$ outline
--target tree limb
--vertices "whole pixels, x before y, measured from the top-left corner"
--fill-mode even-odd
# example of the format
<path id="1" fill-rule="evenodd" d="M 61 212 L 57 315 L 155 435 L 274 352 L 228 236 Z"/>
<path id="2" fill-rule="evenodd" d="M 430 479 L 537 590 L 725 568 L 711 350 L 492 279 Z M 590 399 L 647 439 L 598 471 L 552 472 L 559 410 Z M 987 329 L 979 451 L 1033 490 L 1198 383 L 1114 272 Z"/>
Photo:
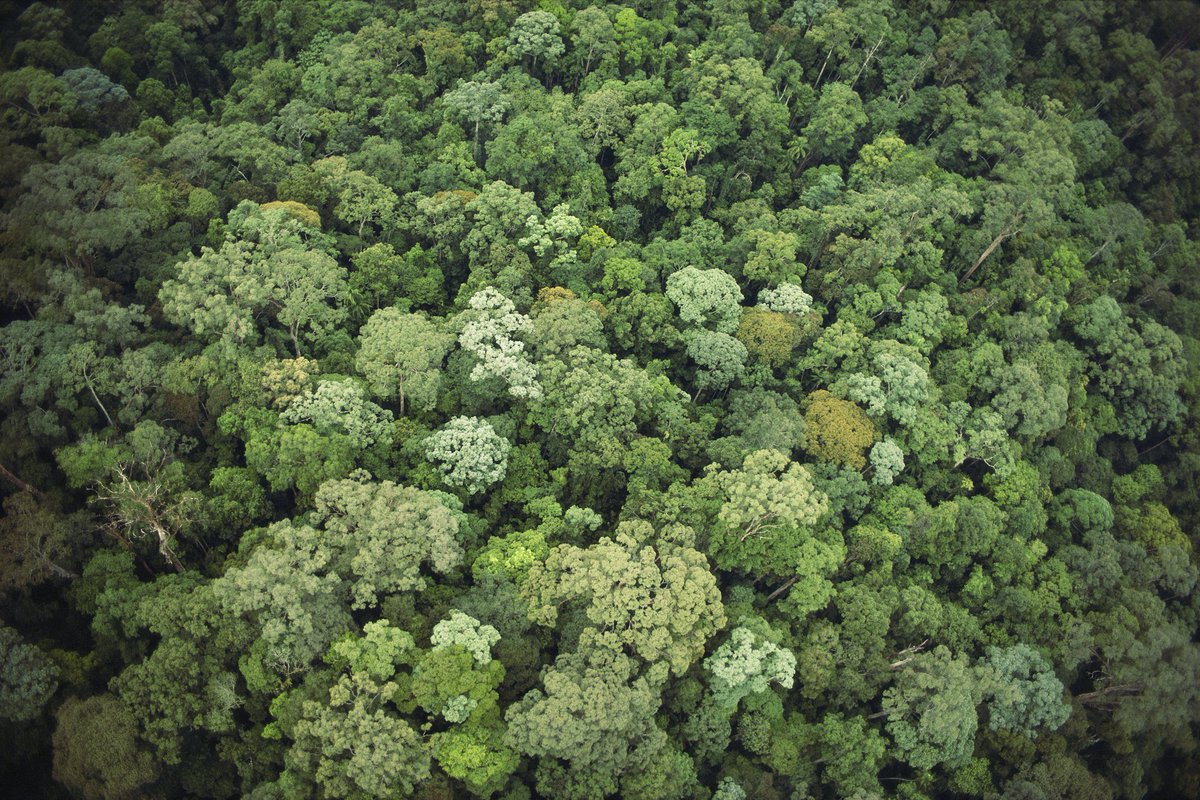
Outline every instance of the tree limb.
<path id="1" fill-rule="evenodd" d="M 0 473 L 4 478 L 22 491 L 27 491 L 38 497 L 44 497 L 44 493 L 40 490 L 23 480 L 9 470 L 2 464 L 0 464 Z"/>

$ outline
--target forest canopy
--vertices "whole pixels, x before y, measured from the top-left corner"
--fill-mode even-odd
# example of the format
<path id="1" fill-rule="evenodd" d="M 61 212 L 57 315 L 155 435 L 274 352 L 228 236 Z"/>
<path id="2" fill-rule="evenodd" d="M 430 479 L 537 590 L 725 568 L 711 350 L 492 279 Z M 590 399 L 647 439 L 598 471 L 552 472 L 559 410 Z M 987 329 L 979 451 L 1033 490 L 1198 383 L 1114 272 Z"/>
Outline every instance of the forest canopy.
<path id="1" fill-rule="evenodd" d="M 13 797 L 653 800 L 1101 800 L 1200 797 L 1200 48 L 1200 4 L 1182 1 L 628 0 L 628 6 L 571 0 L 141 0 L 0 2 L 0 13 L 0 774 Z"/>

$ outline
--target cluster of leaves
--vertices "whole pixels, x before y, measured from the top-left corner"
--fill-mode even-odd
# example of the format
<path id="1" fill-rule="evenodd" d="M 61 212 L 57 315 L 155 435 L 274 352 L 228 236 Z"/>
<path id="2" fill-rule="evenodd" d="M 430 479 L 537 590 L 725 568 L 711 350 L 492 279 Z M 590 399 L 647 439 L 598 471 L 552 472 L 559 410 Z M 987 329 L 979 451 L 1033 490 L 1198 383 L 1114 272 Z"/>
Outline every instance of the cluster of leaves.
<path id="1" fill-rule="evenodd" d="M 188 0 L 87 3 L 7 3 L 0 59 L 0 679 L 0 760 L 16 796 L 646 800 L 1188 797 L 1200 787 L 1200 542 L 1200 164 L 1199 11 L 1184 0 L 978 3 L 841 0 L 372 3 L 355 0 Z"/>

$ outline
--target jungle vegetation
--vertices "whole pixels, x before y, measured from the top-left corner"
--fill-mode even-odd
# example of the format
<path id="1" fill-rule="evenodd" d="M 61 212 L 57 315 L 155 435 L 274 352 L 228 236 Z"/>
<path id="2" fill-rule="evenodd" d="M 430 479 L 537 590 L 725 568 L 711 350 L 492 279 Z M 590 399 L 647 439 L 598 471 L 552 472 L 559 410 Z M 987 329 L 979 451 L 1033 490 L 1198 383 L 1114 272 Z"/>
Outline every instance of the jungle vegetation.
<path id="1" fill-rule="evenodd" d="M 99 0 L 0 4 L 0 762 L 7 796 L 62 798 L 453 798 L 625 800 L 1099 800 L 1200 797 L 1199 493 L 1200 465 L 1200 5 L 1176 1 L 622 0 L 626 5 L 567 0 Z"/>

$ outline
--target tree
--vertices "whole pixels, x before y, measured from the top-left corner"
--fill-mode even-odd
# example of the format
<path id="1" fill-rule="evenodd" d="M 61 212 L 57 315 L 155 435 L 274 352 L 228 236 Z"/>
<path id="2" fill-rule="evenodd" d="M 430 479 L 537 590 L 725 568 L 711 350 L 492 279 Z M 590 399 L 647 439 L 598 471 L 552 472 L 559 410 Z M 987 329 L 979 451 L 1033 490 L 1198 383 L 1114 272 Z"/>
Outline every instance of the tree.
<path id="1" fill-rule="evenodd" d="M 84 67 L 66 70 L 59 76 L 69 91 L 76 99 L 76 108 L 91 116 L 102 110 L 112 113 L 116 111 L 115 107 L 129 100 L 129 94 L 123 86 L 114 83 L 103 73 L 91 67 Z"/>
<path id="2" fill-rule="evenodd" d="M 740 626 L 733 629 L 728 640 L 704 661 L 704 668 L 709 674 L 715 701 L 719 706 L 732 710 L 747 695 L 765 691 L 774 683 L 786 689 L 791 688 L 796 665 L 795 657 L 791 652 L 762 637 L 749 628 Z"/>
<path id="3" fill-rule="evenodd" d="M 374 395 L 386 398 L 398 397 L 400 415 L 404 416 L 408 403 L 419 412 L 429 412 L 436 402 L 442 385 L 443 363 L 454 341 L 453 337 L 424 315 L 407 313 L 395 308 L 385 308 L 375 312 L 360 331 L 360 346 L 355 362 L 356 369 L 365 377 Z"/>
<path id="4" fill-rule="evenodd" d="M 746 347 L 740 340 L 725 333 L 704 330 L 700 330 L 689 337 L 687 352 L 688 356 L 697 366 L 694 380 L 698 392 L 710 389 L 719 391 L 727 388 L 743 373 L 748 352 Z"/>
<path id="5" fill-rule="evenodd" d="M 361 673 L 342 675 L 329 690 L 327 702 L 304 701 L 301 719 L 294 726 L 294 744 L 288 754 L 291 768 L 310 776 L 328 796 L 352 797 L 407 796 L 430 775 L 430 755 L 428 746 L 408 723 L 381 705 L 381 699 L 390 695 L 396 686 L 391 683 L 379 684 Z"/>
<path id="6" fill-rule="evenodd" d="M 353 315 L 356 320 L 366 316 L 368 312 L 395 305 L 402 309 L 405 300 L 418 307 L 440 306 L 445 300 L 444 275 L 440 265 L 435 262 L 431 254 L 419 245 L 415 245 L 402 255 L 397 254 L 390 244 L 376 243 L 352 255 L 351 260 L 354 267 L 348 279 Z"/>
<path id="7" fill-rule="evenodd" d="M 579 80 L 588 75 L 594 66 L 604 64 L 611 60 L 616 51 L 615 29 L 606 12 L 599 8 L 589 7 L 578 10 L 573 19 L 573 33 L 571 37 L 574 55 L 579 62 L 581 73 Z"/>
<path id="8" fill-rule="evenodd" d="M 1068 397 L 1068 388 L 1044 375 L 1034 361 L 1022 359 L 1002 370 L 997 377 L 999 388 L 992 405 L 1003 418 L 1005 425 L 1019 435 L 1040 437 L 1062 428 L 1067 423 Z"/>
<path id="9" fill-rule="evenodd" d="M 871 482 L 877 485 L 890 485 L 898 474 L 904 469 L 905 464 L 903 450 L 892 439 L 884 439 L 873 445 L 869 455 L 870 466 L 873 471 Z"/>
<path id="10" fill-rule="evenodd" d="M 702 270 L 689 266 L 669 275 L 666 285 L 666 296 L 678 307 L 680 318 L 686 323 L 702 327 L 708 327 L 720 333 L 732 334 L 736 331 L 741 312 L 742 293 L 732 276 L 719 269 Z"/>
<path id="11" fill-rule="evenodd" d="M 336 404 L 312 410 L 330 412 L 320 420 L 328 426 L 321 430 L 306 421 L 293 424 L 282 423 L 278 414 L 261 409 L 254 409 L 244 414 L 228 410 L 217 422 L 224 432 L 235 434 L 245 442 L 245 457 L 247 466 L 266 479 L 269 486 L 276 491 L 296 490 L 305 497 L 310 497 L 324 481 L 346 476 L 355 468 L 355 461 L 376 462 L 378 454 L 391 442 L 381 440 L 376 447 L 365 449 L 354 444 L 340 424 L 342 420 L 336 416 Z M 372 416 L 378 421 L 376 413 L 357 422 L 368 422 L 366 431 L 382 432 L 382 427 L 369 425 Z M 367 402 L 360 396 L 350 395 L 350 402 Z"/>
<path id="12" fill-rule="evenodd" d="M 961 275 L 960 282 L 968 280 L 1006 241 L 1023 234 L 1034 236 L 1057 224 L 1057 210 L 1069 202 L 1069 187 L 1075 183 L 1075 162 L 1070 150 L 1070 126 L 1058 101 L 1045 98 L 1038 108 L 1014 107 L 998 91 L 982 97 L 979 105 L 970 108 L 969 117 L 952 124 L 944 135 L 944 148 L 957 148 L 970 158 L 987 166 L 989 180 L 982 184 L 980 238 L 974 242 L 978 246 L 987 243 L 973 260 L 972 266 Z"/>
<path id="13" fill-rule="evenodd" d="M 747 236 L 753 243 L 753 248 L 748 255 L 743 266 L 743 274 L 749 279 L 768 283 L 774 286 L 785 285 L 787 280 L 794 278 L 798 279 L 804 276 L 806 268 L 795 259 L 801 241 L 794 233 L 781 231 L 752 230 Z"/>
<path id="14" fill-rule="evenodd" d="M 331 568 L 346 579 L 353 579 L 351 589 L 356 607 L 375 606 L 380 595 L 392 592 L 419 590 L 427 584 L 421 573 L 422 564 L 427 564 L 437 573 L 444 574 L 455 568 L 464 557 L 460 541 L 466 520 L 457 501 L 441 492 L 429 492 L 389 482 L 367 483 L 352 480 L 340 480 L 324 484 L 316 495 L 316 514 L 326 533 L 321 539 L 332 554 Z"/>
<path id="15" fill-rule="evenodd" d="M 158 767 L 151 754 L 139 746 L 135 717 L 111 694 L 106 693 L 82 699 L 69 698 L 56 710 L 57 724 L 53 737 L 54 756 L 53 775 L 56 780 L 89 800 L 133 798 L 141 795 L 141 789 L 158 777 Z"/>
<path id="16" fill-rule="evenodd" d="M 494 719 L 498 712 L 498 695 L 495 689 L 504 678 L 505 670 L 501 662 L 493 660 L 481 665 L 463 645 L 436 646 L 419 659 L 413 671 L 411 688 L 414 699 L 429 714 L 441 716 L 447 723 L 471 726 L 483 725 Z"/>
<path id="17" fill-rule="evenodd" d="M 0 710 L 0 717 L 17 722 L 29 721 L 37 718 L 58 687 L 59 672 L 53 662 L 36 646 L 26 643 L 15 629 L 0 623 Z"/>
<path id="18" fill-rule="evenodd" d="M 442 101 L 446 108 L 462 118 L 472 126 L 475 158 L 479 161 L 480 136 L 481 128 L 485 123 L 492 125 L 501 122 L 509 106 L 509 99 L 501 90 L 501 84 L 497 82 L 460 81 L 456 87 L 442 96 Z"/>
<path id="19" fill-rule="evenodd" d="M 599 469 L 618 469 L 625 463 L 627 450 L 643 431 L 668 432 L 675 421 L 683 419 L 686 395 L 662 375 L 653 375 L 631 361 L 585 347 L 576 347 L 562 358 L 544 360 L 540 366 L 543 382 L 547 389 L 545 396 L 531 406 L 528 420 L 546 432 L 553 453 L 569 461 L 572 470 L 583 476 Z"/>
<path id="20" fill-rule="evenodd" d="M 433 648 L 444 647 L 461 646 L 471 654 L 478 665 L 485 666 L 492 660 L 491 648 L 501 639 L 499 632 L 490 625 L 482 624 L 472 617 L 457 610 L 453 610 L 448 618 L 434 626 L 430 641 Z"/>
<path id="21" fill-rule="evenodd" d="M 746 455 L 757 450 L 775 450 L 789 454 L 803 442 L 803 418 L 796 403 L 788 396 L 760 389 L 731 391 L 728 397 L 729 414 L 721 421 L 721 429 L 731 435 L 713 441 L 709 447 L 709 452 L 715 460 L 727 466 L 741 465 Z"/>
<path id="22" fill-rule="evenodd" d="M 695 130 L 687 128 L 673 130 L 663 141 L 655 161 L 661 175 L 663 199 L 668 209 L 677 212 L 695 212 L 703 205 L 707 194 L 704 177 L 688 174 L 688 165 L 702 159 L 709 152 L 710 147 Z"/>
<path id="23" fill-rule="evenodd" d="M 85 511 L 63 514 L 53 501 L 38 497 L 31 488 L 8 495 L 3 502 L 4 515 L 0 522 L 0 587 L 7 591 L 34 586 L 51 579 L 63 580 L 77 577 L 82 553 L 93 537 L 80 532 L 90 529 L 92 522 Z"/>
<path id="24" fill-rule="evenodd" d="M 345 157 L 333 156 L 313 163 L 314 172 L 324 178 L 337 197 L 335 216 L 343 221 L 357 226 L 356 233 L 361 237 L 367 222 L 372 222 L 385 229 L 391 226 L 398 201 L 394 192 L 376 178 L 360 170 L 349 170 Z"/>
<path id="25" fill-rule="evenodd" d="M 866 451 L 876 440 L 877 435 L 874 425 L 864 411 L 853 403 L 838 398 L 825 390 L 818 390 L 809 395 L 809 406 L 806 412 L 807 450 L 820 460 L 861 469 L 867 465 Z"/>
<path id="26" fill-rule="evenodd" d="M 703 555 L 691 547 L 663 541 L 651 542 L 653 530 L 647 522 L 622 522 L 614 538 L 604 537 L 587 549 L 562 544 L 552 549 L 544 564 L 535 563 L 520 590 L 530 602 L 530 618 L 542 625 L 554 625 L 563 602 L 583 601 L 587 624 L 606 633 L 646 662 L 680 675 L 703 653 L 705 641 L 724 625 L 725 618 L 715 580 Z"/>
<path id="27" fill-rule="evenodd" d="M 747 796 L 745 792 L 734 778 L 726 776 L 722 779 L 716 791 L 713 795 L 714 800 L 746 800 Z"/>
<path id="28" fill-rule="evenodd" d="M 728 527 L 738 532 L 741 541 L 764 533 L 775 527 L 791 527 L 811 525 L 817 522 L 826 509 L 826 498 L 813 486 L 809 470 L 791 461 L 786 454 L 773 450 L 761 450 L 747 455 L 740 470 L 714 473 L 713 479 L 726 495 L 718 519 Z"/>
<path id="29" fill-rule="evenodd" d="M 883 795 L 877 775 L 887 750 L 887 743 L 882 734 L 861 717 L 844 717 L 839 713 L 830 713 L 825 716 L 816 730 L 824 780 L 830 782 L 845 796 L 853 796 L 857 793 Z"/>
<path id="30" fill-rule="evenodd" d="M 94 490 L 96 499 L 107 514 L 107 532 L 130 548 L 139 540 L 148 539 L 156 544 L 159 554 L 177 571 L 184 570 L 176 554 L 179 534 L 190 532 L 202 507 L 200 496 L 190 489 L 185 465 L 180 458 L 181 438 L 177 432 L 149 420 L 140 423 L 119 442 L 111 444 L 93 436 L 86 436 L 77 444 L 60 449 L 56 454 L 60 467 L 68 477 L 68 484 L 76 488 L 87 487 Z"/>
<path id="31" fill-rule="evenodd" d="M 1087 343 L 1091 364 L 1089 370 L 1101 394 L 1116 406 L 1121 434 L 1134 439 L 1144 438 L 1150 431 L 1166 427 L 1178 420 L 1183 409 L 1177 391 L 1182 378 L 1180 341 L 1174 332 L 1153 321 L 1147 320 L 1139 325 L 1132 322 L 1112 298 L 1104 296 L 1079 309 L 1074 321 L 1075 330 Z"/>
<path id="32" fill-rule="evenodd" d="M 385 619 L 364 624 L 361 635 L 348 632 L 334 642 L 324 657 L 325 662 L 336 668 L 345 670 L 352 674 L 357 673 L 363 674 L 376 681 L 385 681 L 396 676 L 398 669 L 412 660 L 416 647 L 412 635 L 401 629 L 393 626 Z"/>
<path id="33" fill-rule="evenodd" d="M 347 317 L 345 308 L 335 303 L 347 295 L 346 270 L 322 248 L 309 245 L 307 227 L 289 216 L 284 209 L 261 211 L 254 203 L 245 202 L 230 217 L 230 232 L 218 251 L 205 247 L 199 254 L 177 264 L 177 277 L 165 282 L 159 295 L 167 318 L 206 339 L 256 345 L 261 334 L 258 320 L 264 317 L 277 321 L 285 330 L 296 356 L 301 356 L 301 341 L 312 343 L 331 331 Z"/>
<path id="34" fill-rule="evenodd" d="M 109 688 L 136 718 L 139 737 L 154 748 L 156 762 L 168 769 L 182 762 L 187 745 L 206 749 L 235 730 L 234 711 L 244 702 L 237 685 L 238 655 L 245 653 L 247 685 L 262 690 L 249 661 L 254 635 L 249 619 L 227 612 L 217 595 L 215 583 L 199 576 L 195 571 L 161 576 L 151 584 L 138 580 L 132 554 L 122 549 L 98 553 L 85 569 L 82 579 L 89 587 L 89 601 L 95 609 L 93 631 L 109 648 L 151 636 L 152 643 L 110 681 Z"/>
<path id="35" fill-rule="evenodd" d="M 502 181 L 487 183 L 465 206 L 470 222 L 469 230 L 462 236 L 461 251 L 467 255 L 471 275 L 460 288 L 458 302 L 488 288 L 510 296 L 529 291 L 532 284 L 532 267 L 525 252 L 517 244 L 529 231 L 529 219 L 541 215 L 532 193 L 522 191 Z"/>
<path id="36" fill-rule="evenodd" d="M 743 312 L 738 328 L 737 338 L 746 348 L 749 354 L 773 368 L 780 368 L 789 361 L 798 339 L 796 327 L 787 314 L 759 307 L 747 309 Z"/>
<path id="37" fill-rule="evenodd" d="M 308 423 L 319 433 L 336 433 L 345 436 L 352 446 L 365 450 L 375 446 L 389 444 L 392 438 L 391 413 L 366 399 L 360 385 L 354 381 L 323 379 L 317 382 L 316 386 L 293 399 L 280 416 L 281 421 L 293 424 Z"/>
<path id="38" fill-rule="evenodd" d="M 4 122 L 10 130 L 24 133 L 39 132 L 41 128 L 67 122 L 70 114 L 78 101 L 65 80 L 35 66 L 24 66 L 19 69 L 7 71 L 0 78 L 0 94 L 5 100 Z"/>
<path id="39" fill-rule="evenodd" d="M 55 162 L 32 165 L 21 178 L 22 191 L 6 216 L 5 240 L 38 257 L 66 260 L 70 266 L 91 266 L 96 258 L 122 250 L 150 231 L 164 228 L 171 216 L 162 212 L 152 192 L 147 191 L 143 173 L 129 167 L 139 159 L 146 159 L 154 145 L 153 140 L 137 134 L 112 135 L 95 147 L 81 149 Z M 51 87 L 37 86 L 36 102 L 55 103 Z"/>
<path id="40" fill-rule="evenodd" d="M 447 484 L 464 489 L 469 494 L 477 494 L 505 477 L 507 466 L 507 458 L 511 445 L 508 440 L 498 435 L 487 420 L 468 417 L 454 417 L 443 427 L 425 440 L 425 456 L 439 467 Z"/>
<path id="41" fill-rule="evenodd" d="M 861 99 L 851 86 L 840 82 L 833 82 L 824 86 L 807 123 L 801 132 L 807 150 L 803 163 L 814 157 L 834 161 L 840 161 L 854 145 L 857 131 L 868 122 Z"/>
<path id="42" fill-rule="evenodd" d="M 505 743 L 502 730 L 497 726 L 460 726 L 435 734 L 432 739 L 435 755 L 439 765 L 447 774 L 464 782 L 470 791 L 480 797 L 490 797 L 503 788 L 520 763 L 520 756 Z"/>
<path id="43" fill-rule="evenodd" d="M 531 58 L 531 69 L 535 69 L 540 58 L 547 66 L 564 53 L 565 47 L 560 36 L 560 27 L 558 19 L 547 11 L 531 11 L 518 16 L 508 31 L 507 42 L 507 53 L 517 59 Z"/>
<path id="44" fill-rule="evenodd" d="M 421 48 L 424 58 L 427 76 L 440 88 L 447 86 L 453 77 L 464 72 L 468 64 L 467 55 L 460 37 L 448 27 L 437 27 L 430 29 L 424 29 L 419 32 Z"/>
<path id="45" fill-rule="evenodd" d="M 985 683 L 969 665 L 965 655 L 953 656 L 947 647 L 940 646 L 930 652 L 918 653 L 903 665 L 894 685 L 883 693 L 883 708 L 887 718 L 886 728 L 905 761 L 917 769 L 930 769 L 940 764 L 952 767 L 969 761 L 978 724 L 977 708 L 983 696 Z"/>
<path id="46" fill-rule="evenodd" d="M 1039 653 L 1027 645 L 1020 644 L 1003 648 L 991 647 L 981 664 L 992 669 L 995 674 L 994 690 L 987 706 L 989 714 L 988 724 L 991 729 L 1017 732 L 1035 739 L 1040 729 L 1055 730 L 1066 721 L 1071 712 L 1070 706 L 1063 699 L 1064 687 L 1055 674 L 1051 664 Z"/>
<path id="47" fill-rule="evenodd" d="M 527 334 L 531 328 L 530 318 L 517 312 L 514 304 L 496 290 L 489 287 L 473 294 L 467 308 L 458 318 L 461 329 L 459 345 L 477 359 L 469 376 L 475 382 L 497 377 L 507 385 L 509 394 L 517 398 L 536 400 L 542 397 L 543 391 L 538 381 L 537 371 L 524 354 L 525 343 L 514 337 L 518 334 Z"/>
<path id="48" fill-rule="evenodd" d="M 981 10 L 964 17 L 958 16 L 946 20 L 937 48 L 938 64 L 933 73 L 944 85 L 952 82 L 970 85 L 978 91 L 998 90 L 1004 88 L 1004 81 L 1009 72 L 1012 57 L 1009 33 L 1003 29 L 995 15 Z"/>
<path id="49" fill-rule="evenodd" d="M 635 662 L 618 649 L 599 645 L 560 655 L 542 677 L 542 688 L 532 689 L 506 712 L 508 727 L 506 740 L 516 751 L 539 758 L 538 783 L 540 793 L 569 798 L 603 797 L 617 792 L 621 774 L 631 767 L 631 750 L 653 743 L 661 746 L 664 735 L 653 722 L 660 700 L 645 677 L 638 676 Z"/>
<path id="50" fill-rule="evenodd" d="M 334 640 L 350 628 L 352 621 L 344 599 L 344 580 L 331 568 L 337 541 L 330 546 L 319 546 L 320 532 L 313 528 L 284 521 L 276 523 L 266 530 L 266 542 L 253 549 L 242 564 L 231 568 L 210 589 L 222 612 L 250 621 L 255 640 L 238 665 L 250 688 L 262 692 L 276 690 L 295 675 L 305 673 Z"/>
<path id="51" fill-rule="evenodd" d="M 488 174 L 522 190 L 531 191 L 548 207 L 572 200 L 573 191 L 579 188 L 581 177 L 590 170 L 588 154 L 573 118 L 573 108 L 568 97 L 555 92 L 534 108 L 504 124 L 488 144 L 486 166 Z M 587 204 L 574 199 L 576 206 L 582 208 Z"/>
<path id="52" fill-rule="evenodd" d="M 775 287 L 763 289 L 758 296 L 758 303 L 770 311 L 787 314 L 803 314 L 812 308 L 813 299 L 798 283 L 783 283 Z"/>
<path id="53" fill-rule="evenodd" d="M 564 356 L 578 345 L 600 350 L 606 349 L 607 341 L 604 335 L 603 322 L 595 304 L 589 304 L 577 298 L 571 290 L 561 289 L 563 296 L 554 296 L 552 288 L 539 291 L 539 299 L 532 310 L 533 326 L 530 336 L 530 343 L 535 355 L 540 358 Z"/>
<path id="54" fill-rule="evenodd" d="M 845 559 L 846 551 L 839 532 L 815 528 L 829 508 L 829 498 L 814 486 L 809 468 L 794 463 L 780 451 L 762 450 L 748 454 L 740 470 L 711 472 L 697 486 L 701 493 L 720 503 L 707 532 L 706 550 L 720 568 L 758 576 L 769 575 L 787 578 L 787 582 L 770 594 L 772 600 L 787 592 L 786 606 L 799 617 L 824 607 L 834 592 L 830 579 Z"/>

